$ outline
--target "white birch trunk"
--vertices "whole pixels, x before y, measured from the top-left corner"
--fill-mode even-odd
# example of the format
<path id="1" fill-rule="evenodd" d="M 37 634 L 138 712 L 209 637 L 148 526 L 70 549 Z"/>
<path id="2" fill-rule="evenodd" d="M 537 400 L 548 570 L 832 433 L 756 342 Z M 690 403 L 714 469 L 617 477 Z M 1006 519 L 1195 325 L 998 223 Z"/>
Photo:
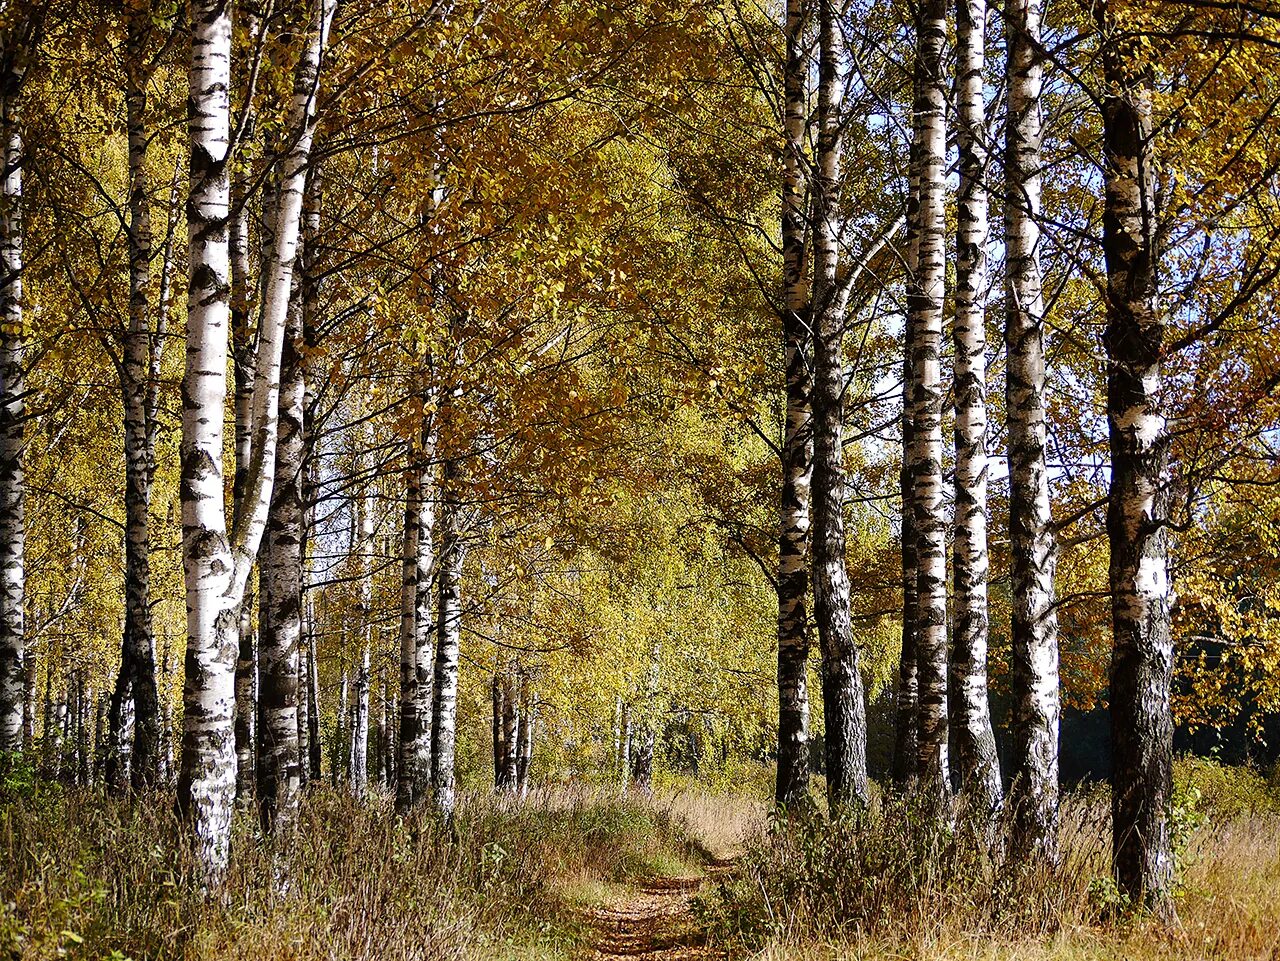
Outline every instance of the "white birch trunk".
<path id="1" fill-rule="evenodd" d="M 0 86 L 0 150 L 5 165 L 0 173 L 0 752 L 18 752 L 22 750 L 25 626 L 25 455 L 26 335 L 23 298 L 23 184 L 24 146 L 20 129 L 19 99 L 25 75 L 23 39 L 7 36 L 0 48 L 3 64 Z"/>
<path id="2" fill-rule="evenodd" d="M 988 194 L 984 182 L 987 166 L 984 84 L 986 0 L 957 0 L 957 90 L 960 173 L 957 207 L 955 320 L 953 328 L 955 377 L 955 509 L 953 555 L 952 715 L 955 721 L 954 742 L 961 789 L 986 816 L 994 817 L 1002 805 L 1003 791 L 989 704 L 987 678 L 989 557 L 987 539 L 987 417 L 986 348 L 987 244 L 989 235 Z"/>
<path id="3" fill-rule="evenodd" d="M 1013 720 L 1012 783 L 1009 802 L 1013 815 L 1013 843 L 1017 858 L 1057 860 L 1059 715 L 1058 645 L 1054 585 L 1056 547 L 1052 526 L 1046 458 L 1045 372 L 1039 218 L 1041 207 L 1041 0 L 1006 0 L 1008 114 L 1005 149 L 1006 353 L 1006 401 L 1010 490 L 1011 624 Z"/>
<path id="4" fill-rule="evenodd" d="M 434 445 L 430 426 L 424 423 L 420 458 L 411 456 L 412 462 L 406 470 L 406 500 L 401 589 L 399 726 L 396 801 L 398 811 L 407 811 L 427 797 L 431 782 L 431 737 L 434 670 L 433 619 L 430 601 L 434 561 L 432 548 L 435 524 L 435 506 L 424 490 L 428 475 L 422 463 L 430 458 Z"/>
<path id="5" fill-rule="evenodd" d="M 357 797 L 363 796 L 368 789 L 369 773 L 368 769 L 371 680 L 372 609 L 374 528 L 370 498 L 367 486 L 362 486 L 356 505 L 358 534 L 357 550 L 360 589 L 359 604 L 361 657 L 356 676 L 352 752 L 351 786 Z"/>
<path id="6" fill-rule="evenodd" d="M 946 535 L 942 464 L 942 386 L 941 369 L 945 257 L 946 94 L 944 52 L 946 36 L 946 7 L 940 0 L 929 0 L 917 8 L 916 80 L 913 123 L 918 155 L 918 256 L 914 279 L 917 311 L 913 322 L 911 351 L 912 451 L 910 456 L 917 555 L 916 635 L 918 675 L 918 751 L 917 788 L 930 805 L 944 805 L 950 796 L 948 746 Z"/>
<path id="7" fill-rule="evenodd" d="M 269 278 L 259 334 L 253 401 L 253 451 L 243 504 L 228 534 L 222 475 L 222 411 L 226 396 L 229 255 L 228 246 L 229 183 L 226 163 L 230 130 L 231 23 L 228 5 L 212 0 L 193 0 L 189 7 L 192 43 L 189 77 L 191 178 L 188 212 L 189 260 L 187 356 L 183 388 L 182 494 L 188 633 L 180 804 L 193 823 L 197 856 L 211 886 L 222 881 L 229 856 L 231 811 L 235 785 L 233 720 L 235 666 L 239 634 L 238 615 L 265 524 L 275 479 L 276 427 L 281 354 L 298 235 L 304 174 L 314 130 L 314 82 L 297 88 L 291 110 L 297 133 L 285 165 L 287 189 L 279 204 L 276 242 L 268 264 Z M 317 41 L 322 50 L 334 0 L 323 0 L 317 7 Z"/>
<path id="8" fill-rule="evenodd" d="M 461 584 L 466 545 L 463 538 L 461 508 L 458 491 L 460 470 L 456 460 L 445 461 L 442 482 L 441 531 L 438 588 L 437 647 L 435 661 L 435 681 L 432 741 L 434 803 L 438 811 L 447 819 L 452 817 L 456 803 L 455 771 L 458 677 L 462 609 Z"/>
<path id="9" fill-rule="evenodd" d="M 812 337 L 810 329 L 806 275 L 803 158 L 806 125 L 804 43 L 805 9 L 802 0 L 787 0 L 785 17 L 784 112 L 785 149 L 782 194 L 783 290 L 782 330 L 784 343 L 786 407 L 782 446 L 782 483 L 779 502 L 778 637 L 778 674 L 779 718 L 775 805 L 792 809 L 807 800 L 809 781 L 809 721 L 808 664 L 810 640 L 807 608 L 813 443 L 810 406 Z"/>
<path id="10" fill-rule="evenodd" d="M 819 0 L 818 137 L 816 171 L 813 193 L 814 274 L 812 312 L 815 334 L 815 372 L 812 403 L 814 427 L 813 512 L 813 553 L 815 613 L 822 650 L 828 808 L 834 813 L 865 803 L 867 796 L 866 747 L 866 710 L 857 646 L 853 636 L 844 515 L 845 475 L 843 456 L 844 365 L 843 356 L 844 312 L 837 281 L 839 251 L 837 225 L 840 186 L 839 43 L 833 0 Z"/>
<path id="11" fill-rule="evenodd" d="M 287 834 L 296 820 L 302 782 L 299 738 L 298 697 L 299 653 L 302 636 L 302 511 L 303 425 L 302 310 L 300 285 L 295 285 L 295 302 L 290 311 L 283 354 L 279 411 L 279 439 L 276 451 L 276 480 L 259 563 L 260 575 L 258 669 L 260 687 L 257 700 L 256 799 L 263 833 Z"/>

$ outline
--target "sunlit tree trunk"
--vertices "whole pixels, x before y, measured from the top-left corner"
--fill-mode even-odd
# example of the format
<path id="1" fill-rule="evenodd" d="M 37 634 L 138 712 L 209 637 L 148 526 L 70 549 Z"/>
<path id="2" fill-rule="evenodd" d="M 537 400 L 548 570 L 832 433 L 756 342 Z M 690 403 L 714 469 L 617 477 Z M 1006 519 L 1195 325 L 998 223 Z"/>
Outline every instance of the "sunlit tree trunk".
<path id="1" fill-rule="evenodd" d="M 1005 333 L 1011 573 L 1011 605 L 1012 783 L 1009 800 L 1013 815 L 1013 843 L 1017 858 L 1057 859 L 1059 714 L 1058 651 L 1054 582 L 1056 556 L 1046 464 L 1045 371 L 1039 217 L 1041 208 L 1041 9 L 1039 0 L 1006 0 L 1008 114 L 1005 148 Z"/>
<path id="2" fill-rule="evenodd" d="M 368 762 L 371 683 L 372 608 L 374 529 L 371 500 L 368 488 L 364 485 L 359 492 L 356 506 L 358 537 L 356 549 L 359 572 L 359 605 L 360 659 L 355 681 L 352 747 L 351 785 L 357 796 L 363 796 L 367 789 L 369 778 Z"/>
<path id="3" fill-rule="evenodd" d="M 234 513 L 242 512 L 251 471 L 252 443 L 252 407 L 255 343 L 252 315 L 254 285 L 250 268 L 247 199 L 243 178 L 237 175 L 233 187 L 233 212 L 230 222 L 230 256 L 232 347 L 234 382 L 234 439 L 235 469 L 232 488 Z M 239 614 L 235 693 L 236 704 L 234 730 L 237 769 L 236 796 L 240 800 L 251 796 L 254 784 L 254 743 L 255 695 L 257 667 L 252 612 L 254 600 L 249 587 Z"/>
<path id="4" fill-rule="evenodd" d="M 441 485 L 442 505 L 439 523 L 441 532 L 438 583 L 437 648 L 436 652 L 432 741 L 432 764 L 435 807 L 445 818 L 452 818 L 456 802 L 455 769 L 458 679 L 462 609 L 461 585 L 466 546 L 462 526 L 462 507 L 459 497 L 460 466 L 453 458 L 445 461 Z"/>
<path id="5" fill-rule="evenodd" d="M 806 121 L 803 39 L 805 17 L 803 0 L 788 0 L 786 7 L 786 58 L 784 70 L 785 126 L 784 178 L 782 188 L 783 297 L 782 328 L 785 353 L 786 410 L 781 452 L 782 478 L 779 507 L 778 653 L 779 726 L 775 802 L 779 807 L 795 807 L 808 797 L 809 700 L 807 674 L 810 639 L 806 604 L 809 576 L 810 491 L 812 475 L 811 386 L 811 338 L 806 277 L 804 189 L 802 167 Z"/>
<path id="6" fill-rule="evenodd" d="M 430 588 L 434 561 L 432 547 L 435 524 L 435 506 L 424 490 L 428 475 L 422 464 L 430 457 L 433 447 L 430 427 L 424 423 L 421 449 L 411 453 L 411 462 L 405 472 L 406 496 L 401 582 L 399 729 L 396 798 L 397 810 L 406 811 L 427 798 L 431 782 L 431 740 L 434 664 L 433 625 Z"/>
<path id="7" fill-rule="evenodd" d="M 953 565 L 952 715 L 955 723 L 954 742 L 961 790 L 993 817 L 1002 805 L 1003 791 L 988 698 L 987 677 L 989 557 L 987 543 L 987 406 L 985 317 L 987 290 L 988 193 L 984 181 L 987 165 L 984 87 L 986 0 L 957 0 L 956 31 L 956 93 L 960 163 L 957 207 L 955 319 L 953 329 L 955 377 L 955 487 Z"/>
<path id="8" fill-rule="evenodd" d="M 1107 92 L 1103 100 L 1105 167 L 1104 247 L 1107 271 L 1107 403 L 1112 475 L 1106 519 L 1111 558 L 1109 571 L 1114 639 L 1110 684 L 1114 765 L 1112 792 L 1114 874 L 1119 888 L 1135 904 L 1172 916 L 1173 869 L 1169 819 L 1172 788 L 1173 718 L 1171 704 L 1173 645 L 1171 634 L 1171 590 L 1167 543 L 1169 511 L 1169 439 L 1161 394 L 1161 365 L 1165 326 L 1159 303 L 1151 70 L 1132 61 L 1133 53 L 1114 40 L 1103 50 Z M 1104 19 L 1104 36 L 1115 31 Z"/>
<path id="9" fill-rule="evenodd" d="M 946 7 L 940 0 L 928 0 L 916 9 L 916 78 L 913 119 L 918 165 L 918 254 L 914 277 L 916 313 L 912 321 L 911 368 L 912 447 L 910 457 L 916 542 L 917 590 L 915 623 L 918 672 L 918 751 L 917 788 L 931 804 L 943 803 L 949 796 L 947 673 L 946 550 L 942 464 L 942 393 L 941 360 L 945 266 L 945 73 Z"/>
<path id="10" fill-rule="evenodd" d="M 0 147 L 5 165 L 0 173 L 0 752 L 18 752 L 22 749 L 25 625 L 25 497 L 26 337 L 23 297 L 23 200 L 24 148 L 20 126 L 19 100 L 25 76 L 24 38 L 11 35 L 0 41 L 3 71 L 0 75 Z"/>
<path id="11" fill-rule="evenodd" d="M 522 680 L 522 695 L 521 699 L 523 720 L 517 752 L 517 781 L 516 788 L 518 796 L 522 798 L 526 797 L 529 789 L 529 776 L 535 741 L 535 730 L 537 722 L 537 698 L 529 679 L 526 675 Z"/>
<path id="12" fill-rule="evenodd" d="M 260 573 L 257 718 L 256 795 L 260 823 L 265 833 L 286 833 L 296 819 L 301 787 L 298 705 L 299 650 L 302 638 L 302 530 L 303 404 L 302 329 L 300 292 L 295 284 L 295 304 L 290 308 L 282 357 L 275 484 L 259 564 Z"/>
<path id="13" fill-rule="evenodd" d="M 812 399 L 814 448 L 813 473 L 813 565 L 815 613 L 821 645 L 828 807 L 834 813 L 865 802 L 867 796 L 865 700 L 856 643 L 853 637 L 844 516 L 845 474 L 843 455 L 844 364 L 843 359 L 844 316 L 836 282 L 839 251 L 837 228 L 840 180 L 839 89 L 837 12 L 831 0 L 819 0 L 818 143 L 813 195 L 814 273 L 812 315 L 815 328 L 815 372 Z"/>
<path id="14" fill-rule="evenodd" d="M 518 789 L 518 751 L 521 723 L 520 708 L 510 668 L 502 677 L 503 698 L 502 723 L 502 768 L 499 787 L 506 792 L 513 793 Z"/>
<path id="15" fill-rule="evenodd" d="M 300 222 L 303 180 L 314 129 L 314 82 L 290 106 L 294 141 L 285 160 L 285 181 L 297 187 L 283 191 L 276 217 L 276 235 L 264 268 L 268 279 L 258 333 L 252 411 L 252 467 L 242 505 L 228 533 L 222 479 L 222 412 L 225 401 L 229 311 L 228 170 L 231 26 L 228 6 L 215 0 L 195 0 L 188 6 L 192 45 L 189 79 L 189 137 L 191 145 L 191 177 L 188 207 L 189 263 L 187 352 L 183 391 L 182 485 L 183 551 L 187 599 L 187 644 L 182 765 L 178 803 L 193 823 L 197 856 L 208 884 L 218 884 L 225 873 L 230 847 L 229 827 L 235 786 L 234 687 L 240 608 L 265 524 L 274 487 L 280 366 Z M 315 9 L 321 50 L 332 10 L 332 0 L 325 0 Z"/>

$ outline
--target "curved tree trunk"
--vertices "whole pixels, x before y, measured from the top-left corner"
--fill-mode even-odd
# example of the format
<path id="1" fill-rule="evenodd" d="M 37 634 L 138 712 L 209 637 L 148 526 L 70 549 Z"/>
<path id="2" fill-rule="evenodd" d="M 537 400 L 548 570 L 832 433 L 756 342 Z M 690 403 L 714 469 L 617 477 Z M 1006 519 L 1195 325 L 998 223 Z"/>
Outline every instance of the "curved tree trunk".
<path id="1" fill-rule="evenodd" d="M 259 565 L 260 576 L 258 665 L 260 690 L 257 702 L 256 798 L 260 823 L 265 834 L 285 834 L 296 820 L 301 788 L 298 704 L 299 651 L 302 638 L 302 498 L 301 483 L 304 451 L 303 430 L 302 310 L 299 286 L 295 285 L 294 303 L 290 309 L 282 361 L 275 485 Z"/>
<path id="2" fill-rule="evenodd" d="M 1053 533 L 1046 462 L 1045 367 L 1043 337 L 1043 298 L 1040 266 L 1041 70 L 1040 38 L 1041 10 L 1039 0 L 1007 0 L 1005 11 L 1008 54 L 1008 114 L 1005 149 L 1006 347 L 1006 398 L 1010 503 L 1012 696 L 1013 702 L 1010 806 L 1013 814 L 1013 843 L 1016 856 L 1027 863 L 1039 857 L 1056 863 L 1058 852 L 1058 766 L 1059 694 L 1057 624 L 1054 588 L 1056 547 Z"/>

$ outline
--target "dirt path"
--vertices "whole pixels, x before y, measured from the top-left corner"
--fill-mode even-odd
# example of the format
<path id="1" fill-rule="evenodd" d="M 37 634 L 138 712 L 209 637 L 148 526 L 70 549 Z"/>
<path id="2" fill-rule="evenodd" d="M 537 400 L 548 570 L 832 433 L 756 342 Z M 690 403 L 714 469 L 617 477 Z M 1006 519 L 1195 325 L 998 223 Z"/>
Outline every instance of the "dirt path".
<path id="1" fill-rule="evenodd" d="M 710 961 L 723 958 L 724 954 L 707 945 L 704 932 L 700 930 L 691 912 L 692 899 L 715 875 L 726 868 L 728 864 L 713 864 L 705 877 L 682 877 L 650 879 L 615 901 L 594 908 L 586 914 L 595 941 L 586 957 L 601 961 L 620 958 L 651 959 L 655 961 Z"/>

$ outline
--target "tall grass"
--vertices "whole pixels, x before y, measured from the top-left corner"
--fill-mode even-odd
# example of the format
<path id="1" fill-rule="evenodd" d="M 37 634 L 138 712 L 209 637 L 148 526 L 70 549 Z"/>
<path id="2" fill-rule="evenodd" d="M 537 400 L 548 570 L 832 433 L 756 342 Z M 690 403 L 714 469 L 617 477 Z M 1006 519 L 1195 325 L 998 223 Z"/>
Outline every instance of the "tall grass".
<path id="1" fill-rule="evenodd" d="M 278 849 L 256 836 L 251 816 L 242 813 L 235 827 L 235 856 L 220 899 L 202 897 L 170 796 L 158 795 L 119 801 L 93 793 L 42 788 L 30 797 L 8 803 L 0 813 L 0 957 L 177 959 L 429 959 L 561 956 L 577 943 L 571 914 L 560 909 L 559 887 L 567 877 L 619 882 L 698 855 L 682 822 L 660 806 L 601 793 L 565 792 L 535 795 L 522 805 L 503 804 L 485 796 L 467 799 L 450 827 L 425 812 L 400 821 L 380 795 L 361 802 L 323 787 L 307 796 L 296 836 Z"/>
<path id="2" fill-rule="evenodd" d="M 1280 959 L 1280 817 L 1254 811 L 1216 819 L 1184 810 L 1183 845 L 1179 856 L 1178 924 L 1170 926 L 1148 917 L 1118 914 L 1110 883 L 1110 825 L 1107 794 L 1097 790 L 1069 797 L 1062 808 L 1061 863 L 1055 871 L 1043 864 L 1011 864 L 989 845 L 982 831 L 944 828 L 907 803 L 878 801 L 859 817 L 831 823 L 817 816 L 756 829 L 737 868 L 702 900 L 701 911 L 721 942 L 765 959 L 888 958 L 939 959 L 1172 959 L 1177 958 Z"/>

